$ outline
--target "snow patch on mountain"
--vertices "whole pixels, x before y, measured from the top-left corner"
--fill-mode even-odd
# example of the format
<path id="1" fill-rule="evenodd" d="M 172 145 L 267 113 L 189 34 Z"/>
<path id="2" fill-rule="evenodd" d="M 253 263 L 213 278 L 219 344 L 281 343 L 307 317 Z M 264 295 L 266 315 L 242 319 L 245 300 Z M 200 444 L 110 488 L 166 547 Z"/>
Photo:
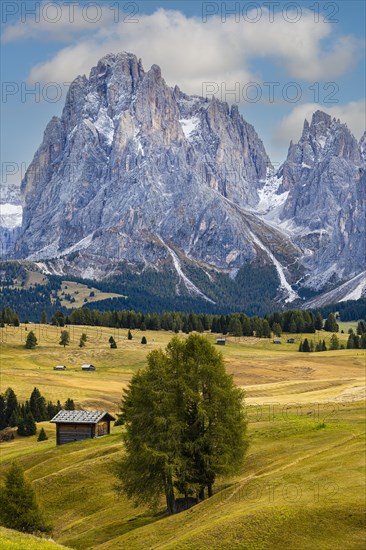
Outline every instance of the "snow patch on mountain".
<path id="1" fill-rule="evenodd" d="M 288 196 L 289 192 L 287 191 L 279 193 L 279 189 L 282 183 L 282 178 L 277 176 L 277 174 L 269 174 L 263 187 L 258 191 L 259 201 L 255 208 L 256 213 L 259 215 L 265 215 L 272 214 L 271 218 L 276 218 L 280 208 L 285 202 Z"/>
<path id="2" fill-rule="evenodd" d="M 284 268 L 271 252 L 253 232 L 250 232 L 253 242 L 257 244 L 268 256 L 273 263 L 276 268 L 278 275 L 280 279 L 280 285 L 287 295 L 285 302 L 288 303 L 299 299 L 299 296 L 296 291 L 293 290 L 291 286 L 287 281 L 284 272 Z"/>
<path id="3" fill-rule="evenodd" d="M 306 303 L 306 308 L 312 308 L 321 307 L 327 304 L 340 302 L 350 300 L 357 300 L 366 295 L 366 271 L 364 271 L 338 287 L 328 292 L 315 297 Z"/>
<path id="4" fill-rule="evenodd" d="M 88 235 L 84 238 L 79 241 L 72 246 L 62 251 L 62 255 L 66 255 L 79 250 L 86 249 L 92 241 L 94 233 L 94 232 Z"/>
<path id="5" fill-rule="evenodd" d="M 158 236 L 160 240 L 165 247 L 168 251 L 171 256 L 175 268 L 180 278 L 183 282 L 187 289 L 190 294 L 195 294 L 199 296 L 209 302 L 215 305 L 215 302 L 206 296 L 183 272 L 179 259 L 177 255 L 164 241 L 160 236 Z"/>
<path id="6" fill-rule="evenodd" d="M 99 111 L 97 120 L 94 124 L 99 133 L 105 138 L 108 145 L 112 144 L 114 136 L 114 125 L 112 119 L 108 116 L 106 107 L 102 107 Z"/>
<path id="7" fill-rule="evenodd" d="M 192 135 L 197 129 L 200 122 L 200 119 L 197 117 L 191 117 L 193 118 L 185 119 L 180 119 L 179 121 L 182 127 L 182 129 L 187 140 L 191 140 Z"/>
<path id="8" fill-rule="evenodd" d="M 22 206 L 20 205 L 6 203 L 0 205 L 0 227 L 3 227 L 7 229 L 12 229 L 21 226 L 22 222 Z"/>

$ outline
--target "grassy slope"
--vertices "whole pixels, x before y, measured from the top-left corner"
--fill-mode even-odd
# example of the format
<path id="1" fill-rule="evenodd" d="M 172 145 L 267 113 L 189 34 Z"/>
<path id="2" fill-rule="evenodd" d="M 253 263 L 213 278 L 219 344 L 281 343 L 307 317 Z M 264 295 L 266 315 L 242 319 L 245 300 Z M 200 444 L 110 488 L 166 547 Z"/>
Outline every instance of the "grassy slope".
<path id="1" fill-rule="evenodd" d="M 80 283 L 66 280 L 61 283 L 61 290 L 58 292 L 58 296 L 63 306 L 67 308 L 75 308 L 82 307 L 86 302 L 91 303 L 112 298 L 123 298 L 124 296 L 120 294 L 103 292 L 93 287 L 88 287 L 87 285 Z M 70 294 L 71 297 L 75 298 L 75 303 L 65 299 L 64 294 Z M 89 293 L 94 292 L 95 295 L 91 297 Z"/>
<path id="2" fill-rule="evenodd" d="M 114 478 L 110 466 L 121 455 L 121 428 L 113 428 L 112 436 L 55 448 L 54 425 L 43 423 L 50 440 L 38 443 L 34 437 L 1 444 L 0 477 L 14 458 L 22 463 L 38 494 L 40 502 L 54 525 L 54 538 L 61 543 L 79 549 L 94 548 L 190 548 L 293 549 L 361 548 L 363 530 L 361 513 L 364 502 L 363 405 L 360 401 L 364 380 L 364 351 L 356 350 L 308 354 L 298 354 L 296 345 L 284 344 L 276 346 L 269 341 L 244 338 L 222 348 L 228 370 L 233 373 L 235 380 L 247 389 L 250 449 L 242 470 L 223 487 L 219 481 L 216 496 L 175 517 L 155 516 L 142 508 L 137 509 L 113 491 Z M 77 345 L 80 329 L 75 327 L 70 348 L 65 350 L 58 345 L 58 333 L 54 327 L 41 327 L 39 348 L 32 352 L 20 347 L 24 332 L 23 327 L 3 333 L 1 390 L 10 384 L 23 400 L 36 384 L 47 398 L 65 398 L 69 395 L 84 405 L 105 406 L 112 412 L 120 399 L 121 390 L 135 370 L 144 364 L 146 352 L 154 347 L 165 345 L 172 334 L 147 332 L 148 348 L 140 345 L 140 332 L 131 342 L 127 342 L 125 331 L 120 331 L 118 350 L 109 350 L 107 339 L 112 332 L 106 328 L 92 334 L 86 349 L 80 350 Z M 80 373 L 78 366 L 89 359 L 99 367 L 95 373 Z M 51 365 L 64 362 L 69 366 L 68 372 L 54 373 Z"/>
<path id="3" fill-rule="evenodd" d="M 67 548 L 56 543 L 51 540 L 43 539 L 29 535 L 20 533 L 16 531 L 7 529 L 0 527 L 0 550 L 55 550 L 65 548 Z"/>

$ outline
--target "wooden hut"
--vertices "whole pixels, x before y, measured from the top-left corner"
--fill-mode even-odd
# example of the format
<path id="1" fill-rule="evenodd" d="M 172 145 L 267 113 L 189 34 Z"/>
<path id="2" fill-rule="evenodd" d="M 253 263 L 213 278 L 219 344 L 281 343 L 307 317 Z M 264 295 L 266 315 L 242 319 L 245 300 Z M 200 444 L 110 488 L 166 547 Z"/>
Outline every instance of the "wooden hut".
<path id="1" fill-rule="evenodd" d="M 216 339 L 216 344 L 219 345 L 226 345 L 226 339 L 221 338 L 217 338 L 219 339 Z"/>
<path id="2" fill-rule="evenodd" d="M 66 366 L 64 365 L 57 365 L 53 367 L 53 370 L 62 371 L 60 370 L 65 370 L 66 368 Z"/>
<path id="3" fill-rule="evenodd" d="M 56 444 L 60 445 L 72 442 L 104 436 L 110 434 L 110 422 L 116 419 L 106 411 L 98 411 L 60 410 L 53 418 L 51 422 L 56 424 Z"/>
<path id="4" fill-rule="evenodd" d="M 95 371 L 96 369 L 96 367 L 94 365 L 90 364 L 83 364 L 81 367 L 82 370 L 85 371 Z"/>

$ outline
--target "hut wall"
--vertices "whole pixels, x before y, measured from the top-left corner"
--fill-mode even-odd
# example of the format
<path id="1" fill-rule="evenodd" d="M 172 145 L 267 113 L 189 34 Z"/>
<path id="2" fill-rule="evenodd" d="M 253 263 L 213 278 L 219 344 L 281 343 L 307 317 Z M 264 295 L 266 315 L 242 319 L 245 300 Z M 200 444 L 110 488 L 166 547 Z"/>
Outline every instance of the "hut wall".
<path id="1" fill-rule="evenodd" d="M 92 438 L 92 425 L 88 424 L 68 424 L 57 424 L 57 443 L 60 445 L 72 442 Z"/>

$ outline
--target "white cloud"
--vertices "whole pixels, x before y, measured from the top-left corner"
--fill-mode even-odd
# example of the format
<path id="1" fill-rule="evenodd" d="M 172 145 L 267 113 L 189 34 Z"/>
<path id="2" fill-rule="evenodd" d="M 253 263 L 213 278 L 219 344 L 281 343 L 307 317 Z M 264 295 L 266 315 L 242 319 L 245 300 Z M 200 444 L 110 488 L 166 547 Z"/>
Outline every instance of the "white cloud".
<path id="1" fill-rule="evenodd" d="M 272 141 L 276 147 L 280 147 L 287 146 L 291 140 L 296 143 L 301 137 L 305 117 L 311 123 L 312 114 L 317 110 L 320 109 L 335 118 L 346 124 L 357 139 L 360 139 L 365 130 L 366 111 L 365 104 L 365 99 L 354 101 L 341 105 L 338 104 L 331 107 L 321 107 L 315 103 L 308 103 L 296 106 L 288 115 L 283 118 L 274 131 Z"/>
<path id="2" fill-rule="evenodd" d="M 151 15 L 138 15 L 139 23 L 115 22 L 105 15 L 97 26 L 85 23 L 78 12 L 76 23 L 69 24 L 65 18 L 52 25 L 44 23 L 37 26 L 31 23 L 23 24 L 19 22 L 5 30 L 5 39 L 9 41 L 17 39 L 45 35 L 48 39 L 64 37 L 73 34 L 73 43 L 62 49 L 50 60 L 33 67 L 28 78 L 33 82 L 69 82 L 79 74 L 88 74 L 90 70 L 102 56 L 110 52 L 129 51 L 142 58 L 146 70 L 154 63 L 161 66 L 163 74 L 169 84 L 177 84 L 188 93 L 202 94 L 202 82 L 211 81 L 219 83 L 226 82 L 229 89 L 238 82 L 243 85 L 251 81 L 260 82 L 267 79 L 265 74 L 258 74 L 255 61 L 260 58 L 276 63 L 285 69 L 292 79 L 316 80 L 334 78 L 344 73 L 355 59 L 358 43 L 351 37 L 332 38 L 332 25 L 321 21 L 314 25 L 314 13 L 304 9 L 301 19 L 296 23 L 288 23 L 281 17 L 270 23 L 267 10 L 263 9 L 261 18 L 257 23 L 235 22 L 234 18 L 228 18 L 224 23 L 217 17 L 209 18 L 205 24 L 198 18 L 185 16 L 182 12 L 159 9 Z"/>
<path id="3" fill-rule="evenodd" d="M 102 9 L 100 5 L 95 7 L 83 8 L 73 3 L 64 2 L 59 4 L 46 0 L 40 3 L 35 3 L 34 8 L 34 13 L 25 13 L 25 3 L 19 5 L 21 17 L 17 22 L 6 26 L 2 35 L 1 39 L 3 43 L 9 43 L 21 40 L 32 39 L 37 39 L 44 37 L 48 41 L 67 42 L 71 41 L 74 36 L 83 31 L 91 34 L 96 32 L 101 26 L 112 25 L 114 14 L 110 9 Z"/>

